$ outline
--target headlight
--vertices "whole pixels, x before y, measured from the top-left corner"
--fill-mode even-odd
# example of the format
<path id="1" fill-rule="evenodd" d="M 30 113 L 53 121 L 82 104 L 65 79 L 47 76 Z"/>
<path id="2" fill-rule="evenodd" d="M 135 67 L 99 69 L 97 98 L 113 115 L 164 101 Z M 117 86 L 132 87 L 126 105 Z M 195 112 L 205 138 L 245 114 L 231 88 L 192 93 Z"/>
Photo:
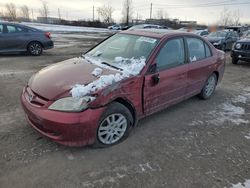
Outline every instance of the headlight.
<path id="1" fill-rule="evenodd" d="M 214 45 L 220 45 L 222 41 L 220 39 L 218 42 L 214 42 Z"/>
<path id="2" fill-rule="evenodd" d="M 240 48 L 241 50 L 241 44 L 239 43 L 238 42 L 235 46 L 235 48 L 239 50 Z"/>
<path id="3" fill-rule="evenodd" d="M 60 99 L 56 101 L 52 104 L 50 105 L 48 109 L 57 111 L 72 112 L 79 112 L 85 110 L 88 106 L 89 103 L 95 99 L 94 97 L 86 96 L 87 97 L 77 98 L 69 97 Z"/>

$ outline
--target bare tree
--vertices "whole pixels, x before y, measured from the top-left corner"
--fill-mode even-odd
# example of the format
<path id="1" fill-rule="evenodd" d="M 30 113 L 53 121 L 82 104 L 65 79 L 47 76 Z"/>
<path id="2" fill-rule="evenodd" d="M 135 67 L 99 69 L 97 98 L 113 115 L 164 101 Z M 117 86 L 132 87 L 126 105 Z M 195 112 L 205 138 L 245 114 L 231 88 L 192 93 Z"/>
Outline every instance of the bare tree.
<path id="1" fill-rule="evenodd" d="M 97 11 L 99 15 L 105 23 L 110 23 L 114 20 L 112 20 L 112 15 L 114 11 L 114 9 L 109 5 L 105 6 L 104 4 L 103 6 L 98 8 Z"/>
<path id="2" fill-rule="evenodd" d="M 240 24 L 240 14 L 239 9 L 234 11 L 233 20 L 235 26 L 236 24 L 236 26 Z"/>
<path id="3" fill-rule="evenodd" d="M 47 1 L 43 0 L 41 0 L 42 6 L 40 10 L 39 11 L 42 18 L 43 16 L 46 20 L 47 21 L 49 13 L 49 10 Z"/>
<path id="4" fill-rule="evenodd" d="M 21 15 L 22 17 L 26 19 L 30 19 L 30 11 L 27 5 L 22 6 L 20 7 Z"/>
<path id="5" fill-rule="evenodd" d="M 0 17 L 4 17 L 4 15 L 5 15 L 3 10 L 1 10 L 0 13 Z"/>
<path id="6" fill-rule="evenodd" d="M 221 13 L 221 19 L 220 21 L 223 26 L 228 26 L 233 24 L 233 16 L 231 11 L 226 8 L 225 7 Z"/>
<path id="7" fill-rule="evenodd" d="M 125 24 L 129 25 L 129 23 L 132 19 L 133 15 L 133 11 L 132 0 L 124 0 L 124 2 L 122 14 L 123 15 L 122 22 L 127 23 Z"/>
<path id="8" fill-rule="evenodd" d="M 8 18 L 9 16 L 11 20 L 15 21 L 17 18 L 17 12 L 15 4 L 11 3 L 7 3 L 9 4 L 6 4 L 6 10 L 7 10 L 6 15 Z"/>

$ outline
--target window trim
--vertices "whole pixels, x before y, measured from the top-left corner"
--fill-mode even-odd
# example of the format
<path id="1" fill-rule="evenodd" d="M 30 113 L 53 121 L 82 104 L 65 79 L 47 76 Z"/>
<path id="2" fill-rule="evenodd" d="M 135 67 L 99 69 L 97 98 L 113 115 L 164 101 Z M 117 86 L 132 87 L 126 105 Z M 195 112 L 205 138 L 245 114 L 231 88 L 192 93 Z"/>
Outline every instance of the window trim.
<path id="1" fill-rule="evenodd" d="M 203 40 L 204 45 L 206 58 L 209 58 L 213 56 L 213 54 L 210 46 L 204 41 Z M 206 47 L 207 45 L 209 52 L 210 50 L 210 56 L 207 56 L 207 53 L 205 45 Z"/>
<path id="2" fill-rule="evenodd" d="M 187 56 L 187 62 L 190 64 L 202 61 L 203 60 L 213 57 L 213 54 L 210 46 L 206 43 L 204 39 L 194 36 L 185 36 L 184 38 L 187 48 L 187 52 L 186 50 Z M 189 55 L 189 51 L 188 47 L 187 38 L 194 38 L 199 40 L 203 42 L 204 52 L 205 50 L 205 57 L 196 61 L 190 61 Z M 205 44 L 207 45 L 210 51 L 211 55 L 212 56 L 207 57 L 206 54 Z"/>
<path id="3" fill-rule="evenodd" d="M 163 43 L 159 45 L 161 45 L 160 48 L 155 56 L 153 63 L 154 61 L 156 64 L 157 65 L 157 61 L 156 60 L 162 49 L 166 44 L 168 42 L 172 40 L 179 39 L 181 39 L 183 41 L 184 53 L 184 63 L 179 65 L 168 67 L 161 67 L 160 69 L 157 67 L 157 71 L 160 72 L 166 70 L 167 70 L 178 67 L 184 65 L 186 65 L 188 63 L 187 60 L 187 47 L 185 43 L 185 40 L 183 36 L 174 36 L 176 37 L 172 37 L 167 39 L 162 42 Z M 146 71 L 150 73 L 149 69 Z"/>

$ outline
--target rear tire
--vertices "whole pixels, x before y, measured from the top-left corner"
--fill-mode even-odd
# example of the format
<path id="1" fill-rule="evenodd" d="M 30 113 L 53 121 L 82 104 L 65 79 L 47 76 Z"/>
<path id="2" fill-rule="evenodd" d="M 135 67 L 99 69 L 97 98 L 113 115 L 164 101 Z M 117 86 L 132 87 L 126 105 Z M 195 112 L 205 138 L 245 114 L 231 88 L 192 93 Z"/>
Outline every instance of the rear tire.
<path id="1" fill-rule="evenodd" d="M 205 100 L 210 98 L 214 93 L 217 83 L 218 78 L 217 77 L 215 73 L 211 74 L 213 75 L 210 75 L 205 84 L 200 94 L 199 95 L 200 98 Z"/>
<path id="2" fill-rule="evenodd" d="M 42 45 L 38 42 L 32 42 L 30 43 L 29 44 L 27 50 L 30 55 L 34 56 L 38 56 L 42 54 L 43 53 L 43 49 Z"/>
<path id="3" fill-rule="evenodd" d="M 232 58 L 232 64 L 238 64 L 239 59 L 237 58 Z"/>
<path id="4" fill-rule="evenodd" d="M 99 123 L 96 134 L 96 141 L 93 147 L 98 148 L 103 148 L 107 147 L 112 146 L 121 142 L 127 138 L 134 122 L 134 120 L 130 110 L 123 105 L 117 102 L 114 102 L 108 105 L 106 110 L 101 117 Z"/>

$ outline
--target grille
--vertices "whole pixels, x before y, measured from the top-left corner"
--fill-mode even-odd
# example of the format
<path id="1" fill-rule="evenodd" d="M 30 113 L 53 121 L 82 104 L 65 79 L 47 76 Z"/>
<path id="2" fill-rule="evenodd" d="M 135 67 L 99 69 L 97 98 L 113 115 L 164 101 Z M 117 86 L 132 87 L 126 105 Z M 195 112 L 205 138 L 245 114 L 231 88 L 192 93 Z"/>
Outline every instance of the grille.
<path id="1" fill-rule="evenodd" d="M 241 49 L 244 50 L 250 50 L 250 44 L 242 44 L 242 45 Z"/>
<path id="2" fill-rule="evenodd" d="M 43 106 L 46 104 L 47 104 L 48 100 L 40 96 L 34 92 L 28 87 L 26 90 L 26 91 L 25 95 L 27 100 L 32 104 L 36 106 L 42 107 Z"/>

